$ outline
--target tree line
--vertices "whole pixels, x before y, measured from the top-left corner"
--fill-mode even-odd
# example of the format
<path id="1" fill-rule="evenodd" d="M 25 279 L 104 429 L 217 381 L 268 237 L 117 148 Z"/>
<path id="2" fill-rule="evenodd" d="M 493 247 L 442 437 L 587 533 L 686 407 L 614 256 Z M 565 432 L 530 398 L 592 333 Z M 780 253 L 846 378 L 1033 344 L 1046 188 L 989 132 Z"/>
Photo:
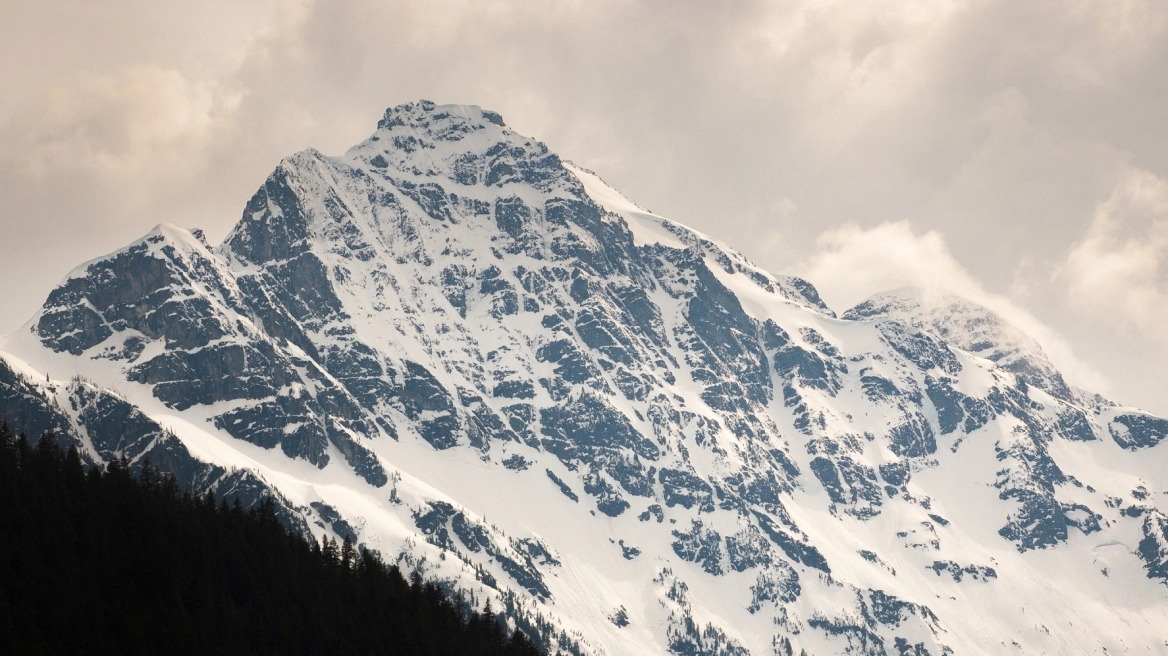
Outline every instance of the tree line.
<path id="1" fill-rule="evenodd" d="M 396 566 L 386 566 L 377 553 L 327 539 L 320 543 L 289 532 L 278 520 L 271 500 L 248 512 L 215 497 L 182 492 L 173 479 L 148 466 L 133 477 L 127 461 L 116 459 L 106 467 L 84 468 L 75 447 L 64 453 L 48 435 L 33 443 L 0 424 L 0 644 L 7 653 L 34 654 L 176 654 L 499 655 L 534 656 L 541 653 L 521 630 L 511 631 L 489 608 L 476 613 L 415 573 L 407 579 Z"/>

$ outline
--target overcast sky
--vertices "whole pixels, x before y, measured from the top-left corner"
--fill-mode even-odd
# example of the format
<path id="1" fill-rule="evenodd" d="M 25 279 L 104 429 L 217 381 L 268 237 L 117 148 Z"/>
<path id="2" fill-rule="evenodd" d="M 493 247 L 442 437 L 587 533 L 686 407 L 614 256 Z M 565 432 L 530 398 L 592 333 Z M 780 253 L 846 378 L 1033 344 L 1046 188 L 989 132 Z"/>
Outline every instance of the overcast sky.
<path id="1" fill-rule="evenodd" d="M 597 173 L 641 205 L 727 241 L 768 270 L 807 276 L 838 312 L 881 290 L 912 284 L 947 288 L 988 304 L 1037 335 L 1071 377 L 1116 399 L 1168 415 L 1168 3 L 1162 0 L 801 0 L 717 2 L 526 1 L 212 0 L 196 3 L 162 0 L 0 0 L 0 334 L 21 326 L 70 268 L 135 240 L 160 221 L 201 228 L 217 243 L 237 220 L 246 201 L 282 157 L 310 146 L 334 155 L 369 136 L 385 107 L 419 99 L 482 105 L 500 112 L 510 126 Z"/>

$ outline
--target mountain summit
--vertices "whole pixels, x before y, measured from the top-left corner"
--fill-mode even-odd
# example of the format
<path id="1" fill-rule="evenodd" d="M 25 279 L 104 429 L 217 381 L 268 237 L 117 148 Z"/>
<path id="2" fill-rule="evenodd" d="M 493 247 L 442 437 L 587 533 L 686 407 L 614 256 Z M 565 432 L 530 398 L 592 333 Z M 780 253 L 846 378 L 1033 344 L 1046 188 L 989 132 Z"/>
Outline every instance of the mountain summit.
<path id="1" fill-rule="evenodd" d="M 120 456 L 173 473 L 183 487 L 252 505 L 273 497 L 287 526 L 313 536 L 349 537 L 481 606 L 488 601 L 553 654 L 749 654 L 1146 653 L 1167 648 L 1162 628 L 1168 623 L 1168 421 L 1070 387 L 1033 340 L 986 309 L 959 298 L 927 303 L 909 289 L 881 294 L 836 317 L 806 280 L 769 274 L 714 239 L 641 209 L 595 176 L 509 129 L 494 111 L 423 101 L 388 109 L 373 135 L 338 158 L 307 150 L 280 161 L 218 248 L 186 230 L 164 225 L 119 251 L 75 269 L 24 327 L 0 341 L 0 416 L 18 431 L 50 431 L 94 465 Z"/>

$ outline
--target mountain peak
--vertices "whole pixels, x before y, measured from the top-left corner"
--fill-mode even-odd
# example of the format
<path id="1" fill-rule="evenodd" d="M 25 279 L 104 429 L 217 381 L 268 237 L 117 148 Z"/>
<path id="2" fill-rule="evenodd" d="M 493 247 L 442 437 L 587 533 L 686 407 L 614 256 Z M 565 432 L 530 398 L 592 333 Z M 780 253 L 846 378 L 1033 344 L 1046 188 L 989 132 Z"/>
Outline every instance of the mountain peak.
<path id="1" fill-rule="evenodd" d="M 501 128 L 506 127 L 501 115 L 496 112 L 484 109 L 476 105 L 445 104 L 440 105 L 428 100 L 421 100 L 416 102 L 401 104 L 387 109 L 378 124 L 378 130 L 390 130 L 396 127 L 408 127 L 432 130 L 436 127 L 444 127 L 454 124 L 491 124 Z"/>
<path id="2" fill-rule="evenodd" d="M 201 251 L 208 250 L 202 231 L 197 229 L 185 229 L 170 223 L 159 223 L 153 229 L 135 243 L 165 244 L 179 247 L 186 251 L 192 250 Z"/>
<path id="3" fill-rule="evenodd" d="M 1064 401 L 1076 401 L 1075 395 L 1036 339 L 984 306 L 958 295 L 916 287 L 906 287 L 877 294 L 849 309 L 842 318 L 853 320 L 891 318 L 934 332 L 955 347 L 991 361 L 1025 381 Z"/>
<path id="4" fill-rule="evenodd" d="M 164 252 L 165 258 L 182 257 L 191 252 L 207 253 L 209 249 L 200 229 L 188 230 L 169 223 L 161 223 L 156 225 L 146 234 L 120 249 L 85 262 L 73 268 L 58 286 L 65 286 L 70 280 L 87 276 L 90 268 L 108 260 L 133 252 L 148 251 L 152 253 Z"/>
<path id="5" fill-rule="evenodd" d="M 387 109 L 374 134 L 333 161 L 382 178 L 391 177 L 423 184 L 435 179 L 445 178 L 465 187 L 473 186 L 502 187 L 510 183 L 518 183 L 544 193 L 555 187 L 578 187 L 562 165 L 559 157 L 550 151 L 544 143 L 517 133 L 506 127 L 498 113 L 473 105 L 440 105 L 423 100 Z"/>

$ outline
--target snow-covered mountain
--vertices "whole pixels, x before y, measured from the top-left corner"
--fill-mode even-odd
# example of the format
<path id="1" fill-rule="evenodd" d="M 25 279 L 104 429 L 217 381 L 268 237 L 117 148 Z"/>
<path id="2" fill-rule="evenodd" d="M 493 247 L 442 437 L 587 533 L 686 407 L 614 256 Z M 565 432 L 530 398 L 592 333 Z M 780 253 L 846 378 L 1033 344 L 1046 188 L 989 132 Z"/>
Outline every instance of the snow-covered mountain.
<path id="1" fill-rule="evenodd" d="M 981 306 L 904 290 L 878 295 L 837 317 L 804 279 L 769 274 L 715 240 L 637 207 L 590 172 L 569 164 L 483 109 L 421 102 L 388 109 L 373 135 L 338 158 L 306 150 L 279 163 L 223 244 L 213 248 L 199 233 L 163 224 L 130 246 L 73 270 L 24 327 L 0 341 L 0 418 L 32 435 L 48 429 L 97 464 L 119 455 L 175 473 L 182 486 L 251 504 L 273 495 L 288 526 L 316 536 L 349 536 L 481 605 L 489 600 L 554 652 L 600 654 L 963 654 L 1168 653 L 1168 421 L 1071 387 L 1033 340 Z"/>

